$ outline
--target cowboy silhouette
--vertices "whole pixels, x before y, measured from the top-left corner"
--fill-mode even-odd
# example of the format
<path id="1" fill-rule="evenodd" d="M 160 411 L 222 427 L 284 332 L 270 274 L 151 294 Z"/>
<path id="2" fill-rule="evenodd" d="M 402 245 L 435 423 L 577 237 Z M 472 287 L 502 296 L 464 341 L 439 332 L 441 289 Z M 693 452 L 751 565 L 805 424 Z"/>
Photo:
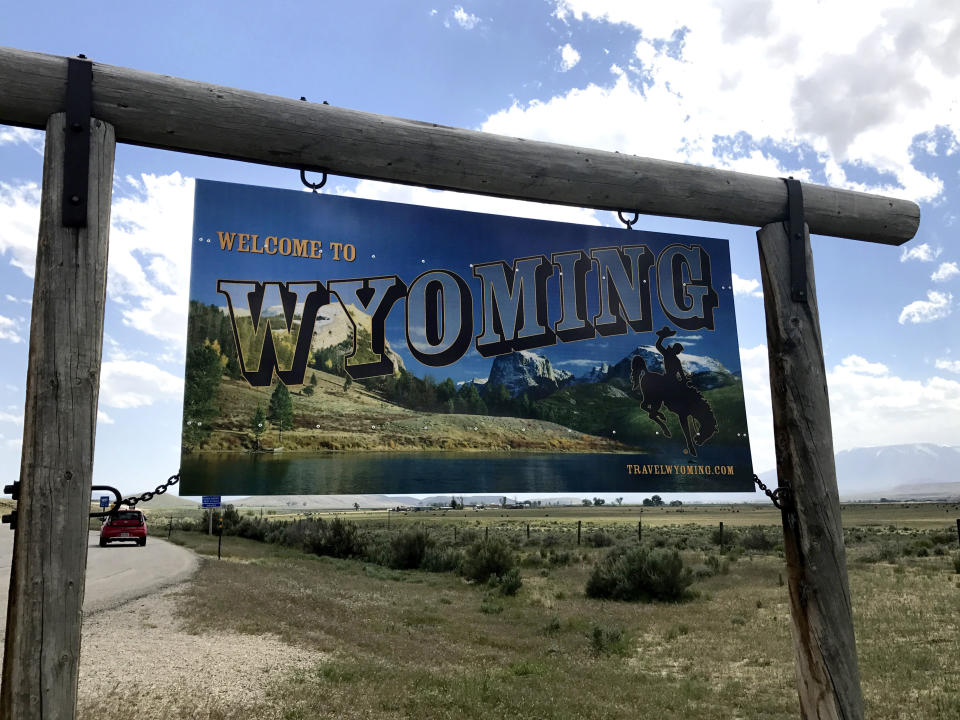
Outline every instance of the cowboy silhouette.
<path id="1" fill-rule="evenodd" d="M 641 407 L 662 430 L 666 438 L 671 438 L 672 434 L 666 423 L 666 417 L 661 410 L 664 406 L 676 415 L 685 439 L 686 447 L 685 453 L 697 456 L 697 447 L 707 442 L 716 434 L 718 427 L 716 418 L 710 405 L 690 381 L 679 360 L 683 347 L 679 342 L 666 347 L 663 343 L 664 338 L 675 336 L 676 332 L 667 326 L 656 333 L 658 338 L 656 347 L 663 357 L 664 374 L 649 370 L 641 354 L 634 355 L 631 365 L 631 385 L 634 392 L 640 391 L 642 398 Z"/>
<path id="2" fill-rule="evenodd" d="M 664 373 L 667 377 L 675 379 L 679 383 L 686 383 L 688 378 L 682 367 L 679 357 L 684 348 L 682 344 L 678 343 L 674 343 L 668 347 L 663 344 L 663 339 L 676 335 L 676 331 L 666 326 L 656 333 L 658 339 L 656 343 L 656 347 L 663 357 L 664 367 Z"/>

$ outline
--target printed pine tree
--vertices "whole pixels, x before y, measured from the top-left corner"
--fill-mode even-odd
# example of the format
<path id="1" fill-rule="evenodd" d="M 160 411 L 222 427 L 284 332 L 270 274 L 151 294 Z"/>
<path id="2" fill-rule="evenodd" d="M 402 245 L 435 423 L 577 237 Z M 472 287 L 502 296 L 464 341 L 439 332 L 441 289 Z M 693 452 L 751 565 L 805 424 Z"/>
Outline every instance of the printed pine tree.
<path id="1" fill-rule="evenodd" d="M 258 405 L 250 423 L 250 427 L 254 434 L 256 439 L 256 448 L 260 449 L 260 437 L 265 430 L 267 421 L 266 414 L 261 406 Z"/>
<path id="2" fill-rule="evenodd" d="M 279 438 L 278 442 L 282 443 L 282 431 L 292 429 L 293 425 L 293 419 L 292 402 L 290 394 L 285 384 L 278 381 L 271 396 L 268 411 L 268 419 L 279 429 Z"/>

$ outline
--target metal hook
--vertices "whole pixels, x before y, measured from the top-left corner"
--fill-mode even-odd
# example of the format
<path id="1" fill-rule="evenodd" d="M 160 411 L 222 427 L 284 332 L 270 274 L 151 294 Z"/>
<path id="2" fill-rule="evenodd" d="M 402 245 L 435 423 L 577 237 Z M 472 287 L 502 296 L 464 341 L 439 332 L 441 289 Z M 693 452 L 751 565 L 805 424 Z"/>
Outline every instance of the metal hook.
<path id="1" fill-rule="evenodd" d="M 317 193 L 318 190 L 324 186 L 327 181 L 327 173 L 324 171 L 320 171 L 323 177 L 319 183 L 312 183 L 307 180 L 306 175 L 306 169 L 300 169 L 300 178 L 305 187 L 310 188 L 313 193 Z M 305 96 L 301 96 L 300 101 L 306 102 L 307 100 Z M 327 101 L 323 101 L 323 104 L 328 104 Z"/>
<path id="2" fill-rule="evenodd" d="M 639 213 L 634 211 L 632 220 L 627 220 L 624 216 L 622 211 L 618 211 L 617 214 L 619 220 L 626 225 L 627 229 L 631 230 L 633 225 L 639 220 Z"/>
<path id="3" fill-rule="evenodd" d="M 319 183 L 311 183 L 306 179 L 305 170 L 301 168 L 300 173 L 300 177 L 303 184 L 315 193 L 327 183 L 327 173 L 321 171 L 323 176 Z"/>

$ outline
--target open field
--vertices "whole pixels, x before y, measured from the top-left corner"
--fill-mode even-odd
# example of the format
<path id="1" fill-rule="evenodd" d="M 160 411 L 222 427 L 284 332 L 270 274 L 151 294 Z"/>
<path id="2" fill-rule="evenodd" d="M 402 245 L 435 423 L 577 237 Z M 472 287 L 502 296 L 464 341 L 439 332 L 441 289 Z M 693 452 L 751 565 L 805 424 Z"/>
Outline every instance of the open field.
<path id="1" fill-rule="evenodd" d="M 519 562 L 523 585 L 516 596 L 505 596 L 452 573 L 393 569 L 368 561 L 316 557 L 291 548 L 228 536 L 223 539 L 224 561 L 216 562 L 217 537 L 174 530 L 174 540 L 210 557 L 194 580 L 177 598 L 176 621 L 181 630 L 201 636 L 274 636 L 298 653 L 316 653 L 321 661 L 263 677 L 264 692 L 250 698 L 181 697 L 178 713 L 156 711 L 161 686 L 141 695 L 128 693 L 115 712 L 86 697 L 83 717 L 287 718 L 791 718 L 797 716 L 788 604 L 774 508 L 743 507 L 643 508 L 644 545 L 678 547 L 686 562 L 697 570 L 696 598 L 683 603 L 630 603 L 590 599 L 583 591 L 592 567 L 609 549 L 590 545 L 587 538 L 603 530 L 617 545 L 636 545 L 637 508 L 551 508 L 538 510 L 392 514 L 387 528 L 386 513 L 340 513 L 383 542 L 421 524 L 440 547 L 460 548 L 487 534 L 508 539 Z M 960 577 L 955 572 L 957 506 L 892 505 L 845 508 L 849 564 L 862 679 L 869 718 L 951 718 L 960 716 Z M 142 671 L 149 678 L 163 677 L 163 656 Z M 720 519 L 728 529 L 722 556 L 714 532 Z M 576 521 L 582 522 L 583 545 L 576 545 Z"/>

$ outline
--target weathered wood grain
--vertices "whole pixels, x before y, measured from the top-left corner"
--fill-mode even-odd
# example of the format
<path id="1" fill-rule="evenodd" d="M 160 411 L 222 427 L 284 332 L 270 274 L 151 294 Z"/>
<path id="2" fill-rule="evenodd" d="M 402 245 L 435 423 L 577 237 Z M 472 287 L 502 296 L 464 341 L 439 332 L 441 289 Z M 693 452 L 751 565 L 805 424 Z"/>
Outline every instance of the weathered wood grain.
<path id="1" fill-rule="evenodd" d="M 802 718 L 860 720 L 864 713 L 856 650 L 833 448 L 831 421 L 811 253 L 808 232 L 804 236 L 809 304 L 796 303 L 791 299 L 790 262 L 786 224 L 777 222 L 760 229 L 758 237 L 766 319 L 778 481 L 791 491 L 782 513 L 798 687 Z"/>
<path id="2" fill-rule="evenodd" d="M 73 719 L 76 706 L 81 621 L 88 539 L 88 519 L 100 374 L 115 141 L 112 127 L 100 120 L 91 121 L 91 137 L 87 229 L 66 229 L 61 224 L 65 114 L 57 113 L 47 122 L 40 223 L 31 325 L 17 526 L 14 543 L 0 699 L 0 719 L 21 720 Z"/>
<path id="3" fill-rule="evenodd" d="M 94 116 L 115 126 L 116 141 L 293 168 L 324 169 L 334 174 L 533 201 L 758 226 L 787 218 L 786 186 L 778 179 L 615 153 L 513 138 L 304 102 L 96 63 L 93 67 Z M 919 223 L 919 207 L 910 201 L 804 184 L 806 219 L 813 233 L 898 245 L 914 237 Z M 67 58 L 0 47 L 0 123 L 41 128 L 49 115 L 63 109 Z"/>

